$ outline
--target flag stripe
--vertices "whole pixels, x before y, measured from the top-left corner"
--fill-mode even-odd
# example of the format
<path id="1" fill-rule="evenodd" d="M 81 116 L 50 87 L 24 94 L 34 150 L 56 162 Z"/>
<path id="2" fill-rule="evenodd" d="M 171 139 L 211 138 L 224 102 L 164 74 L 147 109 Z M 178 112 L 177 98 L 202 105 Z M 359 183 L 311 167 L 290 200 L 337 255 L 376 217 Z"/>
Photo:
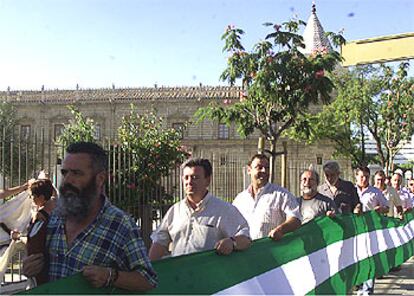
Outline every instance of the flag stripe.
<path id="1" fill-rule="evenodd" d="M 243 282 L 250 281 L 254 288 L 245 288 L 254 293 L 265 294 L 271 293 L 304 294 L 310 291 L 314 292 L 343 290 L 353 284 L 355 280 L 362 281 L 367 279 L 370 274 L 362 264 L 360 269 L 358 261 L 372 263 L 366 256 L 375 255 L 381 257 L 381 252 L 386 252 L 385 258 L 393 252 L 399 257 L 393 261 L 381 262 L 384 270 L 406 259 L 407 251 L 391 250 L 396 246 L 403 245 L 412 238 L 414 233 L 412 223 L 413 215 L 409 214 L 404 221 L 390 219 L 373 212 L 368 212 L 359 217 L 352 215 L 340 215 L 333 219 L 323 217 L 310 222 L 291 234 L 286 235 L 281 241 L 274 242 L 267 238 L 256 240 L 248 250 L 234 253 L 229 256 L 218 256 L 214 251 L 210 251 L 166 259 L 154 263 L 154 267 L 159 276 L 159 286 L 149 294 L 205 294 L 224 293 L 228 288 L 236 286 Z M 77 275 L 44 285 L 29 292 L 40 294 L 57 294 L 67 292 L 70 286 L 70 294 L 109 293 L 127 293 L 122 290 L 93 289 L 78 273 Z M 356 273 L 345 279 L 346 283 L 339 285 L 337 277 L 348 269 Z M 274 270 L 280 270 L 274 275 L 265 277 Z M 333 283 L 338 284 L 340 288 L 330 287 Z M 279 283 L 276 291 L 273 283 Z M 283 289 L 281 283 L 289 283 Z M 310 273 L 311 277 L 304 277 Z"/>
<path id="2" fill-rule="evenodd" d="M 279 267 L 251 279 L 219 292 L 218 294 L 286 294 L 304 295 L 348 267 L 355 265 L 359 261 L 372 260 L 368 258 L 374 255 L 381 259 L 380 253 L 387 255 L 387 249 L 391 255 L 404 247 L 400 247 L 404 245 L 412 246 L 411 240 L 413 239 L 414 220 L 409 223 L 397 228 L 378 230 L 367 233 L 363 233 L 345 240 L 334 243 L 308 255 L 289 262 Z M 388 271 L 389 264 L 387 260 L 382 260 L 378 266 L 381 275 Z M 369 269 L 360 268 L 364 279 L 375 275 L 369 273 Z M 347 279 L 345 288 L 357 283 Z M 401 263 L 404 258 L 400 256 L 397 261 Z M 327 293 L 335 293 L 335 290 L 328 290 Z M 370 267 L 369 262 L 368 265 L 360 263 L 362 267 L 366 266 Z M 392 262 L 393 267 L 396 262 Z M 342 291 L 342 287 L 337 288 Z M 375 271 L 374 266 L 371 270 Z M 350 276 L 352 280 L 352 273 Z"/>

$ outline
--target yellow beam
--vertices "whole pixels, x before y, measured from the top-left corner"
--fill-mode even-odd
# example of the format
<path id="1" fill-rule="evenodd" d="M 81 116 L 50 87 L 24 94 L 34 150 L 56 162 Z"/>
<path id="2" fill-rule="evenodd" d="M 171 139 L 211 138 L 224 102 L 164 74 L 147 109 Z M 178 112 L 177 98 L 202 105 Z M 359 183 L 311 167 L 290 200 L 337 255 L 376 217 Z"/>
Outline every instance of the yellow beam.
<path id="1" fill-rule="evenodd" d="M 414 58 L 414 32 L 402 34 L 385 36 L 349 42 L 342 46 L 341 53 L 344 60 L 342 64 L 344 66 L 350 66 L 360 64 L 366 64 L 388 62 Z"/>

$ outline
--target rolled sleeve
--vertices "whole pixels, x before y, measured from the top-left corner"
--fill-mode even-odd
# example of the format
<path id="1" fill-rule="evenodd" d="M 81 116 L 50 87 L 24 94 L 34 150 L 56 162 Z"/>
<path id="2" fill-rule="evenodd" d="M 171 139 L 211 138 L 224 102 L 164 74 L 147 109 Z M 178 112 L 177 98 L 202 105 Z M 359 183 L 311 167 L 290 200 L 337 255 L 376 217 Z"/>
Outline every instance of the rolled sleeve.
<path id="1" fill-rule="evenodd" d="M 299 204 L 297 200 L 293 195 L 289 193 L 285 193 L 284 196 L 284 201 L 282 207 L 282 209 L 286 216 L 286 220 L 290 217 L 292 217 L 296 218 L 300 221 L 302 221 L 302 216 L 300 212 L 300 209 Z"/>
<path id="2" fill-rule="evenodd" d="M 248 223 L 236 207 L 230 204 L 229 205 L 229 212 L 227 216 L 226 214 L 226 220 L 224 224 L 223 225 L 224 232 L 227 237 L 244 236 L 250 239 L 250 231 Z"/>

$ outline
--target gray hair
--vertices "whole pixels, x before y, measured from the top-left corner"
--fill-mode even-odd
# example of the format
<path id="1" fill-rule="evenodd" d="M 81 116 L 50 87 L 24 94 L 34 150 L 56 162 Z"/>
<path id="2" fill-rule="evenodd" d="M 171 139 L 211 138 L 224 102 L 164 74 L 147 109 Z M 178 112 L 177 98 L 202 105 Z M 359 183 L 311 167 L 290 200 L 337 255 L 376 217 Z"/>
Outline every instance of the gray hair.
<path id="1" fill-rule="evenodd" d="M 340 167 L 337 161 L 330 160 L 326 162 L 325 163 L 323 166 L 323 171 L 326 172 L 328 170 L 335 172 L 340 173 Z"/>
<path id="2" fill-rule="evenodd" d="M 314 177 L 315 175 L 316 182 L 318 186 L 320 182 L 320 177 L 318 173 L 318 172 L 313 169 L 307 169 L 305 170 L 301 173 L 300 178 L 302 178 L 302 175 L 306 172 L 310 172 Z"/>

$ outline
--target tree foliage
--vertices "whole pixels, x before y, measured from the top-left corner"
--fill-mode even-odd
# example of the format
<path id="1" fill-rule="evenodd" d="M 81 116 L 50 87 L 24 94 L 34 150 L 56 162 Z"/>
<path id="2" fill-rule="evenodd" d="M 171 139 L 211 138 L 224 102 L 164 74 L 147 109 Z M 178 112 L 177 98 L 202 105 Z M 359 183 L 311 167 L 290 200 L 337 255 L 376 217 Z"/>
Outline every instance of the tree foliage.
<path id="1" fill-rule="evenodd" d="M 299 115 L 308 113 L 308 107 L 313 103 L 326 103 L 330 101 L 330 94 L 333 88 L 333 84 L 325 73 L 333 70 L 340 59 L 339 53 L 325 48 L 315 51 L 309 56 L 304 55 L 300 50 L 304 48 L 303 39 L 298 33 L 300 26 L 306 24 L 301 20 L 292 20 L 281 25 L 266 23 L 265 26 L 273 26 L 274 31 L 267 35 L 265 39 L 256 44 L 250 52 L 245 51 L 241 41 L 242 30 L 232 26 L 228 26 L 222 38 L 225 42 L 224 51 L 229 53 L 227 65 L 220 78 L 232 85 L 241 82 L 242 88 L 238 102 L 226 100 L 222 103 L 213 102 L 207 107 L 199 109 L 196 114 L 199 122 L 207 118 L 228 124 L 234 123 L 239 134 L 244 137 L 258 130 L 270 143 L 270 152 L 272 157 L 276 155 L 275 146 L 282 133 L 291 127 L 302 128 L 306 121 L 298 122 Z M 337 40 L 344 41 L 340 35 L 331 34 Z"/>
<path id="2" fill-rule="evenodd" d="M 86 117 L 73 105 L 67 106 L 73 117 L 68 121 L 70 123 L 64 124 L 64 128 L 62 134 L 58 138 L 56 143 L 66 146 L 72 143 L 81 141 L 92 142 L 96 142 L 95 134 L 96 130 L 96 126 L 94 121 L 92 118 Z"/>
<path id="3" fill-rule="evenodd" d="M 14 136 L 15 127 L 17 123 L 16 118 L 16 111 L 12 104 L 4 101 L 0 101 L 0 137 L 1 141 L 0 152 L 0 157 L 2 165 L 1 164 L 0 172 L 4 175 L 10 175 L 10 167 L 11 163 L 10 158 L 12 154 L 11 147 L 12 147 L 11 142 L 14 141 Z M 17 157 L 17 155 L 14 156 Z"/>
<path id="4" fill-rule="evenodd" d="M 351 70 L 343 69 L 336 72 L 332 79 L 336 87 L 337 97 L 331 104 L 325 106 L 320 114 L 306 114 L 302 120 L 307 122 L 310 129 L 299 131 L 290 131 L 291 136 L 302 140 L 306 140 L 310 143 L 323 138 L 328 138 L 336 144 L 336 154 L 351 157 L 354 166 L 363 165 L 374 162 L 379 162 L 387 171 L 391 170 L 395 156 L 404 144 L 409 141 L 414 132 L 414 89 L 413 78 L 408 77 L 408 63 L 402 62 L 396 71 L 390 66 L 382 65 L 377 67 L 369 66 L 359 66 Z M 368 137 L 374 139 L 378 155 L 367 155 L 365 150 Z"/>
<path id="5" fill-rule="evenodd" d="M 158 117 L 155 111 L 143 114 L 139 114 L 132 104 L 129 114 L 123 117 L 121 124 L 118 130 L 118 137 L 123 151 L 130 156 L 131 164 L 129 175 L 123 180 L 129 183 L 129 187 L 138 191 L 147 188 L 154 190 L 158 188 L 161 177 L 169 175 L 171 169 L 182 162 L 188 155 L 181 143 L 182 131 L 171 128 L 165 128 L 162 116 Z"/>

